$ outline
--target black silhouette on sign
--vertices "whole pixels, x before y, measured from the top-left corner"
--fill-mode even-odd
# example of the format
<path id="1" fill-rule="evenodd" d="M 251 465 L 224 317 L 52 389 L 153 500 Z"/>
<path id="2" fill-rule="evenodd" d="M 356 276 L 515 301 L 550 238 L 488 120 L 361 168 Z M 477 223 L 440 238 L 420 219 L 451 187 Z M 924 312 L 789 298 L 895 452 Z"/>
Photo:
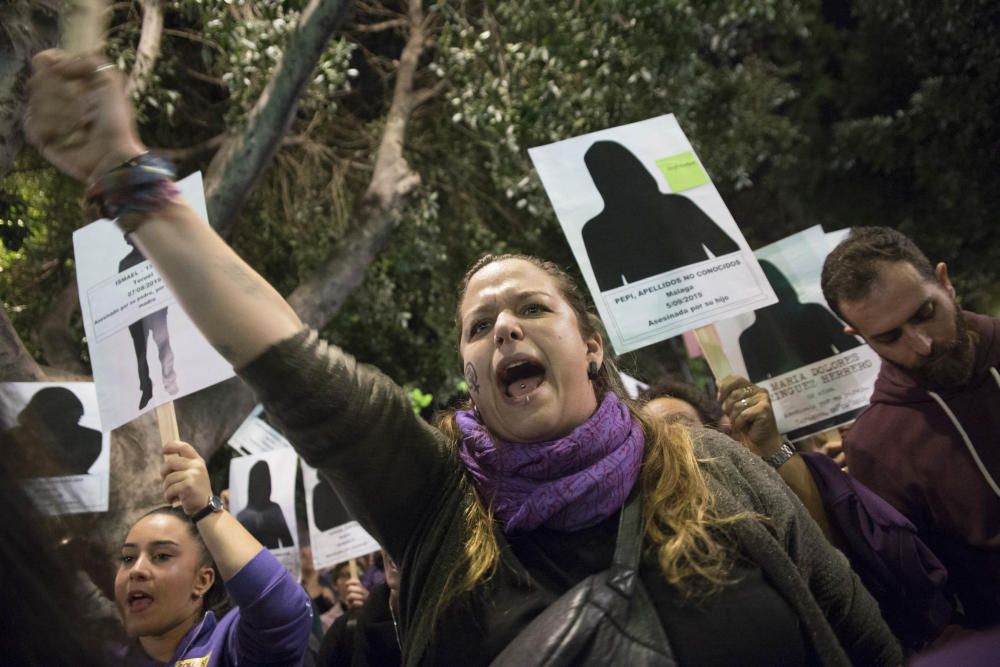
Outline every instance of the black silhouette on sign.
<path id="1" fill-rule="evenodd" d="M 313 503 L 314 521 L 318 530 L 325 531 L 350 522 L 354 520 L 348 513 L 331 485 L 320 476 L 320 480 L 313 490 Z"/>
<path id="2" fill-rule="evenodd" d="M 170 343 L 167 325 L 167 308 L 165 307 L 155 312 L 145 316 L 128 327 L 133 343 L 141 393 L 139 405 L 140 410 L 146 407 L 153 395 L 153 387 L 149 372 L 149 365 L 147 359 L 147 342 L 151 333 L 158 350 L 164 389 L 171 395 L 175 395 L 178 391 L 176 376 L 174 369 L 174 356 Z M 119 273 L 147 260 L 137 248 L 133 248 L 119 263 Z M 126 243 L 133 245 L 129 237 L 124 236 Z"/>
<path id="3" fill-rule="evenodd" d="M 587 254 L 601 291 L 609 290 L 691 264 L 737 251 L 740 247 L 718 225 L 691 200 L 683 195 L 661 193 L 654 178 L 637 158 L 622 145 L 609 141 L 598 141 L 588 149 L 584 159 L 596 187 L 604 201 L 604 210 L 583 225 L 582 234 Z"/>
<path id="4" fill-rule="evenodd" d="M 801 304 L 794 289 L 782 272 L 768 261 L 759 262 L 779 301 L 755 312 L 755 322 L 740 335 L 739 342 L 750 381 L 756 381 L 780 375 L 861 345 L 860 341 L 844 332 L 843 325 L 827 307 L 816 303 Z"/>
<path id="5" fill-rule="evenodd" d="M 17 424 L 4 433 L 4 454 L 11 463 L 12 468 L 21 478 L 79 475 L 86 474 L 100 456 L 102 449 L 102 437 L 100 432 L 80 425 L 79 421 L 84 414 L 83 404 L 71 390 L 63 387 L 45 387 L 35 393 L 17 417 Z"/>
<path id="6" fill-rule="evenodd" d="M 271 488 L 271 477 L 267 461 L 257 461 L 250 470 L 248 482 L 248 505 L 236 517 L 262 545 L 269 549 L 293 546 L 292 538 L 280 505 L 270 500 Z"/>

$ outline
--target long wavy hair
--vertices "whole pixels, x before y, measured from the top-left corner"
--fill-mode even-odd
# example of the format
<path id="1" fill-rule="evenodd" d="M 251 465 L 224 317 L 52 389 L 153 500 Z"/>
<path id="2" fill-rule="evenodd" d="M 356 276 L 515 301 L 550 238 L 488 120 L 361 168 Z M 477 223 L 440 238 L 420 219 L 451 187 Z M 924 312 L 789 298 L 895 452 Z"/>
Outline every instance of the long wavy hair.
<path id="1" fill-rule="evenodd" d="M 618 395 L 642 427 L 645 445 L 639 481 L 643 500 L 645 532 L 648 546 L 652 550 L 667 582 L 690 592 L 710 593 L 728 583 L 734 545 L 724 528 L 727 524 L 753 517 L 749 512 L 727 517 L 718 516 L 714 497 L 699 467 L 690 430 L 685 426 L 647 417 L 625 393 L 615 361 L 607 353 L 597 376 L 592 382 L 598 399 L 610 391 Z M 496 569 L 500 555 L 491 508 L 483 504 L 478 493 L 473 493 L 465 517 L 467 538 L 464 546 L 463 563 L 454 569 L 436 606 L 438 611 L 451 600 L 489 578 Z M 564 299 L 575 313 L 584 340 L 604 331 L 601 321 L 589 308 L 583 295 L 570 276 L 556 264 L 527 255 L 505 254 L 483 256 L 466 273 L 459 289 L 456 324 L 461 333 L 461 306 L 471 278 L 485 266 L 504 260 L 524 260 L 542 270 L 552 278 Z M 455 420 L 456 410 L 471 409 L 471 400 L 440 416 L 438 427 L 456 447 L 462 434 Z M 474 483 L 467 476 L 464 482 L 472 488 Z"/>

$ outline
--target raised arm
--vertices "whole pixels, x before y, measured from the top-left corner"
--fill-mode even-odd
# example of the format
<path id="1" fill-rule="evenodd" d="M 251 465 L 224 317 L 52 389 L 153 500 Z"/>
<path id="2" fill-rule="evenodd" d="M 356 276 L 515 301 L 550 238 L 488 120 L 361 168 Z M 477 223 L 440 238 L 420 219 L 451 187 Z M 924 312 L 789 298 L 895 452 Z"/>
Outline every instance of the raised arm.
<path id="1" fill-rule="evenodd" d="M 133 236 L 144 255 L 152 261 L 192 320 L 215 348 L 237 368 L 247 363 L 270 346 L 296 333 L 303 325 L 286 301 L 233 251 L 180 197 L 148 207 L 138 215 L 139 225 Z M 72 57 L 56 49 L 37 54 L 33 60 L 33 75 L 29 83 L 29 102 L 25 122 L 26 136 L 53 165 L 86 184 L 91 184 L 115 167 L 145 151 L 137 133 L 120 74 L 97 57 Z"/>
<path id="2" fill-rule="evenodd" d="M 778 429 L 767 391 L 750 383 L 747 379 L 730 375 L 719 383 L 719 397 L 724 412 L 731 420 L 733 437 L 745 447 L 765 460 L 777 453 L 781 448 L 783 441 Z M 831 543 L 840 546 L 841 540 L 831 525 L 819 490 L 808 466 L 798 453 L 794 453 L 776 468 L 777 473 L 801 501 Z"/>
<path id="3" fill-rule="evenodd" d="M 239 608 L 238 622 L 232 632 L 228 630 L 227 651 L 237 659 L 233 663 L 284 666 L 300 665 L 307 646 L 312 620 L 311 606 L 304 590 L 281 564 L 227 511 L 210 512 L 198 521 L 197 528 L 219 571 L 233 600 Z M 164 461 L 161 471 L 166 501 L 179 503 L 186 514 L 193 516 L 206 506 L 212 493 L 210 480 L 203 460 L 188 443 L 170 442 L 163 447 Z"/>
<path id="4" fill-rule="evenodd" d="M 174 441 L 163 446 L 164 462 L 161 468 L 165 501 L 172 503 L 179 503 L 186 514 L 191 517 L 207 506 L 212 495 L 211 483 L 204 461 L 189 443 Z M 261 543 L 228 511 L 212 512 L 198 521 L 197 527 L 225 582 L 230 579 L 263 549 Z"/>

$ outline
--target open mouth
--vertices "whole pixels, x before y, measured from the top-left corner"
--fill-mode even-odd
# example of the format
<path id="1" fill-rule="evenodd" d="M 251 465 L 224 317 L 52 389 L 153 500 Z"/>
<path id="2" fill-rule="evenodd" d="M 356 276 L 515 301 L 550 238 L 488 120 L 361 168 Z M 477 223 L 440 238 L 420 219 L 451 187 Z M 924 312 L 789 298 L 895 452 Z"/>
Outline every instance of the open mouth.
<path id="1" fill-rule="evenodd" d="M 546 370 L 540 363 L 531 359 L 516 359 L 499 367 L 497 375 L 498 381 L 506 396 L 515 399 L 521 399 L 532 393 L 545 380 Z"/>
<path id="2" fill-rule="evenodd" d="M 134 591 L 127 594 L 127 606 L 130 612 L 138 612 L 143 611 L 151 605 L 153 601 L 153 597 L 141 591 Z"/>

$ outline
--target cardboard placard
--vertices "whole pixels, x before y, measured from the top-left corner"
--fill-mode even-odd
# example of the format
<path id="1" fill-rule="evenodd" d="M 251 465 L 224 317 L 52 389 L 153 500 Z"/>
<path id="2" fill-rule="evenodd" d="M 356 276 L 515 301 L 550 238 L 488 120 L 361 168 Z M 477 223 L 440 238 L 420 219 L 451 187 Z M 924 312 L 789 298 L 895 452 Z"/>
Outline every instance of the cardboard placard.
<path id="1" fill-rule="evenodd" d="M 867 406 L 881 363 L 877 354 L 859 338 L 845 334 L 843 324 L 826 305 L 820 287 L 820 272 L 830 244 L 822 229 L 818 225 L 760 249 L 756 253 L 779 299 L 777 304 L 715 325 L 734 372 L 769 390 L 779 430 L 794 441 L 851 421 Z"/>
<path id="2" fill-rule="evenodd" d="M 228 362 L 215 351 L 182 309 L 157 271 L 123 235 L 114 222 L 103 218 L 78 230 L 73 235 L 77 278 L 83 320 L 98 398 L 101 426 L 104 431 L 109 431 L 166 402 L 177 399 L 232 377 L 234 372 Z M 177 183 L 181 193 L 203 219 L 208 220 L 200 172 Z"/>
<path id="3" fill-rule="evenodd" d="M 110 458 L 110 435 L 101 431 L 95 387 L 93 383 L 70 382 L 66 383 L 0 383 L 0 444 L 12 470 L 22 475 L 24 488 L 41 512 L 50 515 L 108 511 Z"/>
<path id="4" fill-rule="evenodd" d="M 588 134 L 528 150 L 608 332 L 615 351 L 622 354 L 711 323 L 770 304 L 776 300 L 747 243 L 673 115 L 668 115 Z"/>
<path id="5" fill-rule="evenodd" d="M 236 457 L 230 461 L 230 511 L 250 533 L 297 577 L 300 568 L 295 513 L 295 486 L 298 456 L 292 448 L 285 448 L 257 455 Z"/>
<path id="6" fill-rule="evenodd" d="M 323 569 L 380 550 L 380 545 L 347 512 L 331 485 L 325 480 L 320 478 L 317 470 L 303 463 L 302 467 L 310 540 L 316 569 Z"/>
<path id="7" fill-rule="evenodd" d="M 285 448 L 291 448 L 290 444 L 285 437 L 268 423 L 262 406 L 258 404 L 229 439 L 228 444 L 242 454 L 259 454 Z"/>

